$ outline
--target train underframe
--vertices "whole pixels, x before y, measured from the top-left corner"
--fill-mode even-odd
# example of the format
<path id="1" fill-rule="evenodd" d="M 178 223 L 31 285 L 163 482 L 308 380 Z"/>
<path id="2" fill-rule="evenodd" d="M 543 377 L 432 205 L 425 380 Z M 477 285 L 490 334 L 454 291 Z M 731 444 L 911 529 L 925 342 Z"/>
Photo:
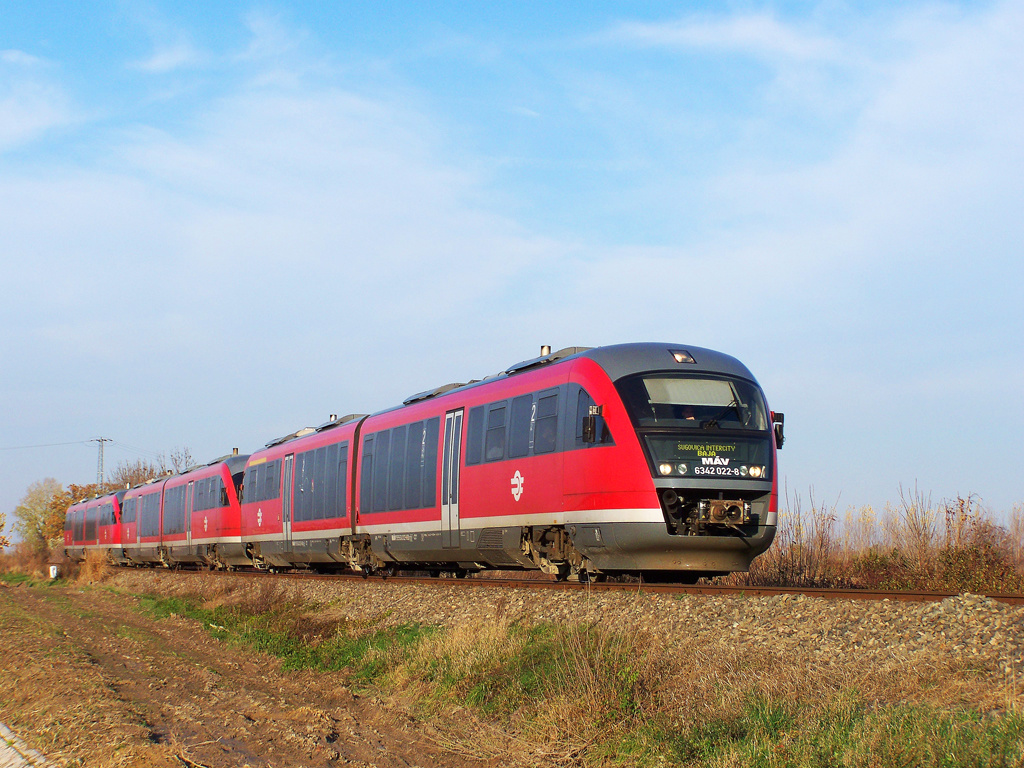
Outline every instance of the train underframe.
<path id="1" fill-rule="evenodd" d="M 240 567 L 267 570 L 305 569 L 323 571 L 351 570 L 368 574 L 416 570 L 437 574 L 445 572 L 459 575 L 491 569 L 540 571 L 562 580 L 600 580 L 609 575 L 642 574 L 649 580 L 693 581 L 701 577 L 748 570 L 752 559 L 769 547 L 775 533 L 774 525 L 730 525 L 706 524 L 701 535 L 673 533 L 673 521 L 664 523 L 579 523 L 562 525 L 473 528 L 456 532 L 458 547 L 445 546 L 444 532 L 372 534 L 306 538 L 289 541 L 238 542 L 184 546 L 114 549 L 107 552 L 115 564 L 165 567 L 196 566 L 232 570 Z"/>

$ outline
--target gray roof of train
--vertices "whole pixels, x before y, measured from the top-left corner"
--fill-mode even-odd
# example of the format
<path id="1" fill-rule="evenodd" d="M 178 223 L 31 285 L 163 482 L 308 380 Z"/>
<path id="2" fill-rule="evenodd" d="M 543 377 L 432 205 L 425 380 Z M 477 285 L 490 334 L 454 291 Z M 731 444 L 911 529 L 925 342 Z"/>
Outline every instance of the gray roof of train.
<path id="1" fill-rule="evenodd" d="M 404 403 L 377 411 L 369 415 L 374 416 L 399 410 L 414 403 L 486 385 L 546 365 L 551 365 L 582 357 L 591 358 L 615 381 L 632 374 L 655 371 L 682 372 L 707 372 L 742 377 L 757 383 L 749 369 L 734 357 L 702 347 L 664 343 L 628 343 L 592 348 L 576 347 L 563 349 L 551 354 L 516 363 L 498 374 L 464 384 L 449 384 L 411 396 Z M 686 351 L 693 359 L 694 363 L 678 363 L 672 356 L 672 351 Z M 267 443 L 267 448 L 298 439 L 298 434 Z M 349 416 L 344 419 L 322 425 L 317 431 L 349 421 Z"/>
<path id="2" fill-rule="evenodd" d="M 573 356 L 591 358 L 602 367 L 613 381 L 635 373 L 654 371 L 693 372 L 700 371 L 742 377 L 756 382 L 755 378 L 746 366 L 734 357 L 707 348 L 676 344 L 646 343 L 630 343 L 593 348 Z M 671 355 L 671 351 L 685 351 L 693 357 L 695 363 L 677 363 Z"/>
<path id="3" fill-rule="evenodd" d="M 603 368 L 613 382 L 632 374 L 654 371 L 685 372 L 707 372 L 742 377 L 757 383 L 755 377 L 743 363 L 729 355 L 705 348 L 678 344 L 646 343 L 628 343 L 592 348 L 573 348 L 581 351 L 559 357 L 559 352 L 518 363 L 496 375 L 461 385 L 446 385 L 435 390 L 437 397 L 486 385 L 544 365 L 552 365 L 583 357 L 590 358 Z M 415 402 L 431 398 L 429 390 L 409 399 L 405 403 L 375 412 L 374 416 L 400 409 Z M 678 363 L 672 356 L 672 351 L 685 351 L 693 357 L 695 363 Z"/>

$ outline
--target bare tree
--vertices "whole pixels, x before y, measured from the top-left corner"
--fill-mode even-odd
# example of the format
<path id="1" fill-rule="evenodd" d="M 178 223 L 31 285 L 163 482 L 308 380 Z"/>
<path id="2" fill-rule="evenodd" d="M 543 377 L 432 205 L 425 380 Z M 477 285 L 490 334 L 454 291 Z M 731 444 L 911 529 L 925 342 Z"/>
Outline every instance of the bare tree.
<path id="1" fill-rule="evenodd" d="M 160 454 L 159 459 L 162 474 L 170 473 L 179 474 L 195 466 L 195 462 L 191 454 L 190 449 L 187 447 L 177 448 L 173 449 L 168 456 Z"/>
<path id="2" fill-rule="evenodd" d="M 132 462 L 124 461 L 115 468 L 110 474 L 109 485 L 116 489 L 123 489 L 141 484 L 164 473 L 162 469 L 155 464 L 142 459 Z"/>
<path id="3" fill-rule="evenodd" d="M 55 478 L 46 478 L 31 484 L 21 502 L 14 510 L 15 521 L 14 530 L 19 533 L 24 541 L 36 550 L 45 550 L 48 544 L 47 525 L 52 497 L 63 492 L 63 486 Z"/>

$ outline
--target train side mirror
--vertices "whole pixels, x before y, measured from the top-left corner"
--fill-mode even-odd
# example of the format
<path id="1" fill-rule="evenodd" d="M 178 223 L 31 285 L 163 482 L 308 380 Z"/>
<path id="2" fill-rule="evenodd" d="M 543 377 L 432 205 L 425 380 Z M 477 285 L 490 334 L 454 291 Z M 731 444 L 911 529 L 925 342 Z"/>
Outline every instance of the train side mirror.
<path id="1" fill-rule="evenodd" d="M 780 450 L 783 446 L 784 442 L 784 413 L 773 413 L 772 416 L 776 446 Z"/>

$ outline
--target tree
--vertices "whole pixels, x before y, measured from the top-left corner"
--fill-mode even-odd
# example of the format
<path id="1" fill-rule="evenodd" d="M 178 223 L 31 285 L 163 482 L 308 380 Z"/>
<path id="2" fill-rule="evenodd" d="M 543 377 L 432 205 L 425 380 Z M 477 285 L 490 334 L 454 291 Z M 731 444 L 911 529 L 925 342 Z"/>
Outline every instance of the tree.
<path id="1" fill-rule="evenodd" d="M 6 513 L 0 511 L 0 549 L 2 549 L 10 546 L 10 540 L 3 534 L 6 524 Z"/>
<path id="2" fill-rule="evenodd" d="M 49 541 L 49 532 L 47 523 L 50 515 L 50 505 L 54 495 L 64 491 L 61 485 L 55 478 L 46 478 L 31 484 L 21 502 L 14 510 L 16 520 L 14 528 L 28 545 L 39 551 L 47 549 Z"/>
<path id="3" fill-rule="evenodd" d="M 163 470 L 155 465 L 143 459 L 139 459 L 133 462 L 124 461 L 115 468 L 110 474 L 110 482 L 106 484 L 113 490 L 125 489 L 139 485 L 163 474 Z"/>
<path id="4" fill-rule="evenodd" d="M 81 486 L 74 484 L 69 484 L 67 490 L 60 488 L 53 493 L 48 504 L 48 509 L 44 527 L 44 535 L 49 542 L 60 542 L 63 537 L 63 531 L 67 509 L 74 503 L 108 492 L 107 484 L 99 485 L 94 483 Z"/>
<path id="5" fill-rule="evenodd" d="M 195 462 L 191 454 L 190 450 L 187 446 L 182 448 L 176 448 L 170 452 L 169 457 L 165 457 L 162 453 L 159 458 L 163 471 L 172 470 L 174 474 L 179 474 L 195 466 Z"/>

